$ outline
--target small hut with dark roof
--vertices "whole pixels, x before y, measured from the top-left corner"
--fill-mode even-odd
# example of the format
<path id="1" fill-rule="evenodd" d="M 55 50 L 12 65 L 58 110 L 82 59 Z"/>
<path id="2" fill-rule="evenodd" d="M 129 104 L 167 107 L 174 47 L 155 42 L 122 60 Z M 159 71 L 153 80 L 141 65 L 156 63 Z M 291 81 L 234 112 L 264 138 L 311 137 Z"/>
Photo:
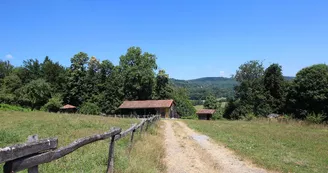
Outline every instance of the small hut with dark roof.
<path id="1" fill-rule="evenodd" d="M 140 115 L 153 115 L 158 114 L 156 115 L 161 115 L 162 118 L 178 118 L 177 115 L 175 107 L 175 102 L 172 100 L 141 100 L 139 101 L 125 101 L 119 106 L 119 110 L 120 108 L 122 114 L 131 115 L 129 114 Z"/>
<path id="2" fill-rule="evenodd" d="M 210 120 L 212 116 L 215 112 L 215 110 L 213 109 L 200 109 L 202 110 L 199 110 L 195 113 L 198 115 L 198 119 L 201 120 Z"/>
<path id="3" fill-rule="evenodd" d="M 67 104 L 65 105 L 64 106 L 60 108 L 60 112 L 65 113 L 76 113 L 77 112 L 77 108 L 76 107 L 72 105 Z"/>

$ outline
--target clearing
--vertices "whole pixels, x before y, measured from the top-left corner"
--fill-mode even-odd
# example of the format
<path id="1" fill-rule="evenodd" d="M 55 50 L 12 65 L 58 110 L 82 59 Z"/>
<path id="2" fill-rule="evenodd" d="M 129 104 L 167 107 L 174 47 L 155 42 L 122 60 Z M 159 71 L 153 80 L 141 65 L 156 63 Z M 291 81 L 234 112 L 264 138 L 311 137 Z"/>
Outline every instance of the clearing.
<path id="1" fill-rule="evenodd" d="M 219 172 L 236 173 L 264 173 L 268 171 L 256 167 L 247 162 L 240 159 L 236 156 L 229 150 L 224 147 L 217 144 L 213 142 L 206 136 L 195 132 L 180 121 L 167 120 L 163 120 L 165 125 L 165 136 L 166 156 L 165 161 L 167 165 L 167 171 L 177 173 L 200 173 L 204 172 L 209 173 Z"/>

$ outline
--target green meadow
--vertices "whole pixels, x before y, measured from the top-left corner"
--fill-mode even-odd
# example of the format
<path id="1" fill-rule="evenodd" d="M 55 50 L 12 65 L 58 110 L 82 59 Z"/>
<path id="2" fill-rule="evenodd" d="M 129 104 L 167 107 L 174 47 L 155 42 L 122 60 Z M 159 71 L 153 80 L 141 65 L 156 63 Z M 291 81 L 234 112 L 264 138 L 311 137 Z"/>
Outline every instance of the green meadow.
<path id="1" fill-rule="evenodd" d="M 99 116 L 91 116 L 75 114 L 60 114 L 40 112 L 27 112 L 5 111 L 0 111 L 0 148 L 5 147 L 13 144 L 26 142 L 28 135 L 38 134 L 39 139 L 51 137 L 57 137 L 59 142 L 59 147 L 67 145 L 77 139 L 95 134 L 103 133 L 107 131 L 112 127 L 119 127 L 126 129 L 134 123 L 139 123 L 138 119 L 111 118 Z M 139 150 L 140 147 L 151 143 L 157 144 L 153 146 L 160 153 L 162 147 L 160 134 L 157 134 L 157 130 L 154 126 L 146 133 L 141 137 L 139 133 L 135 135 L 135 145 L 131 151 L 128 150 L 129 142 L 129 136 L 116 142 L 115 153 L 115 172 L 131 172 L 131 169 L 135 169 L 135 159 L 138 159 L 140 164 L 146 171 L 140 170 L 143 172 L 159 172 L 165 168 L 161 163 L 161 159 L 151 158 L 155 156 L 148 153 L 150 150 Z M 40 165 L 38 169 L 42 172 L 105 172 L 107 165 L 109 140 L 103 140 L 85 146 L 62 158 L 52 162 Z M 141 160 L 134 155 L 136 151 L 143 152 L 143 156 L 148 156 Z M 1 164 L 0 173 L 2 169 L 3 164 Z"/>
<path id="2" fill-rule="evenodd" d="M 234 151 L 242 158 L 250 161 L 255 164 L 268 169 L 283 172 L 295 172 L 299 173 L 318 172 L 323 173 L 328 171 L 328 128 L 322 125 L 307 125 L 294 121 L 288 123 L 288 124 L 264 120 L 244 121 L 208 121 L 184 120 L 189 126 L 197 131 L 207 135 L 219 143 Z"/>

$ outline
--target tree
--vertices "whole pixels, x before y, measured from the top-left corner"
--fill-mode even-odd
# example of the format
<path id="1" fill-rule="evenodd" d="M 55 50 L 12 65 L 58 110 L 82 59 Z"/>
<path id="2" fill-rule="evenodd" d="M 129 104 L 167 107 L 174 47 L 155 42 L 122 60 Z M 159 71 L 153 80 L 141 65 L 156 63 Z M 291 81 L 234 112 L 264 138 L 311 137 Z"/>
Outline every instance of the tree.
<path id="1" fill-rule="evenodd" d="M 22 83 L 20 79 L 17 75 L 13 74 L 11 74 L 7 76 L 3 79 L 3 84 L 2 89 L 4 92 L 13 94 L 16 90 L 22 86 Z"/>
<path id="2" fill-rule="evenodd" d="M 263 65 L 261 62 L 254 60 L 252 61 L 247 62 L 244 64 L 242 64 L 236 72 L 236 74 L 234 77 L 236 80 L 237 81 L 241 83 L 246 81 L 251 83 L 255 82 L 263 77 L 264 69 Z"/>
<path id="3" fill-rule="evenodd" d="M 48 102 L 43 106 L 42 106 L 41 110 L 47 111 L 50 112 L 57 112 L 61 109 L 59 108 L 62 107 L 62 100 L 60 95 L 56 95 L 54 96 L 48 100 Z"/>
<path id="4" fill-rule="evenodd" d="M 170 91 L 171 93 L 171 88 L 169 86 L 169 78 L 168 74 L 165 73 L 165 70 L 159 70 L 159 72 L 156 77 L 155 94 L 154 100 L 155 99 L 160 99 L 158 100 L 164 99 L 168 99 L 169 97 Z"/>
<path id="5" fill-rule="evenodd" d="M 288 111 L 295 114 L 296 118 L 304 119 L 309 114 L 315 113 L 316 114 L 324 114 L 327 120 L 328 104 L 328 65 L 324 64 L 318 64 L 303 69 L 298 72 L 295 79 L 294 79 L 289 91 L 288 96 Z"/>
<path id="6" fill-rule="evenodd" d="M 69 79 L 68 77 L 67 87 L 65 88 L 64 101 L 64 102 L 69 103 L 73 105 L 78 106 L 83 103 L 84 100 L 83 97 L 86 91 L 86 85 L 85 81 L 86 73 L 86 66 L 89 59 L 88 55 L 85 53 L 81 52 L 73 56 L 71 59 L 71 65 L 69 71 Z"/>
<path id="7" fill-rule="evenodd" d="M 187 117 L 195 118 L 196 116 L 196 111 L 191 102 L 189 99 L 189 97 L 186 90 L 183 88 L 174 88 L 172 93 L 170 97 L 175 101 L 176 105 L 176 109 L 178 114 L 183 118 L 189 118 Z"/>
<path id="8" fill-rule="evenodd" d="M 26 82 L 30 82 L 31 80 L 35 80 L 41 77 L 42 77 L 41 74 L 41 65 L 37 59 L 27 59 L 29 60 L 24 60 L 23 62 L 23 66 L 25 70 L 25 72 L 24 77 Z"/>
<path id="9" fill-rule="evenodd" d="M 108 114 L 112 114 L 116 112 L 119 105 L 122 103 L 124 96 L 122 89 L 123 89 L 122 80 L 121 70 L 119 66 L 115 66 L 109 61 L 103 61 L 101 64 L 101 83 L 101 92 L 98 97 L 99 100 L 98 105 L 102 113 Z"/>
<path id="10" fill-rule="evenodd" d="M 210 95 L 206 97 L 204 104 L 204 108 L 209 109 L 216 109 L 218 108 L 218 104 L 216 99 L 211 93 Z"/>
<path id="11" fill-rule="evenodd" d="M 252 105 L 255 105 L 256 100 L 263 91 L 263 82 L 262 84 L 264 69 L 263 64 L 258 61 L 249 61 L 239 67 L 239 70 L 236 71 L 235 79 L 240 83 L 239 85 L 235 87 L 236 98 L 249 103 Z"/>
<path id="12" fill-rule="evenodd" d="M 64 89 L 66 85 L 66 71 L 64 67 L 59 64 L 59 62 L 54 63 L 47 55 L 41 65 L 41 76 L 49 83 L 50 83 L 55 92 L 62 92 Z"/>
<path id="13" fill-rule="evenodd" d="M 245 116 L 250 113 L 255 113 L 253 114 L 265 116 L 266 114 L 271 112 L 267 104 L 265 95 L 264 94 L 263 76 L 264 70 L 262 63 L 258 61 L 250 61 L 240 66 L 236 73 L 235 78 L 240 84 L 235 87 L 235 96 L 237 103 L 234 104 L 234 106 L 230 106 L 229 109 L 235 107 L 235 110 L 229 111 L 234 115 L 232 116 L 235 120 L 237 116 Z"/>
<path id="14" fill-rule="evenodd" d="M 23 87 L 21 88 L 20 92 L 21 96 L 27 99 L 28 99 L 31 104 L 32 111 L 34 109 L 40 109 L 48 100 L 51 96 L 51 88 L 49 84 L 43 79 L 36 79 L 38 80 L 33 80 Z"/>
<path id="15" fill-rule="evenodd" d="M 156 61 L 156 56 L 147 52 L 142 53 L 142 50 L 138 47 L 132 47 L 128 49 L 126 54 L 120 57 L 120 66 L 122 71 L 123 85 L 123 92 L 125 96 L 125 99 L 130 100 L 144 100 L 151 99 L 153 90 L 155 84 L 154 80 L 155 76 L 154 70 L 158 69 L 157 68 Z"/>
<path id="16" fill-rule="evenodd" d="M 89 62 L 88 63 L 88 67 L 86 76 L 84 81 L 86 86 L 84 96 L 84 100 L 88 100 L 89 99 L 100 92 L 98 86 L 100 83 L 99 71 L 101 70 L 100 67 L 100 63 L 95 57 L 91 57 Z"/>
<path id="17" fill-rule="evenodd" d="M 0 60 L 0 79 L 1 79 L 10 74 L 13 69 L 13 67 L 10 63 L 9 61 L 4 61 Z"/>
<path id="18" fill-rule="evenodd" d="M 285 93 L 284 95 L 285 87 L 285 83 L 284 78 L 282 74 L 282 70 L 280 65 L 276 64 L 272 64 L 265 70 L 264 75 L 264 83 L 265 91 L 267 94 L 267 100 L 273 112 L 280 113 L 281 113 L 284 106 L 285 100 Z"/>

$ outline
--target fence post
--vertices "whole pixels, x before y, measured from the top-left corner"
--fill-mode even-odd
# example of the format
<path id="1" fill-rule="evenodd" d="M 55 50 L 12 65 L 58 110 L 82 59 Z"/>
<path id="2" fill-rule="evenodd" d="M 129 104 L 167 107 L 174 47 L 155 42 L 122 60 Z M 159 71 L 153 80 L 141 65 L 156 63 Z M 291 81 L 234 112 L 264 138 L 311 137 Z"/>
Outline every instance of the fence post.
<path id="1" fill-rule="evenodd" d="M 12 173 L 12 161 L 9 161 L 5 163 L 3 167 L 3 172 L 6 173 Z"/>
<path id="2" fill-rule="evenodd" d="M 107 169 L 107 173 L 113 173 L 114 171 L 114 153 L 115 137 L 117 135 L 113 135 L 110 140 L 109 153 L 108 162 Z"/>
<path id="3" fill-rule="evenodd" d="M 134 134 L 136 130 L 137 129 L 134 129 L 131 134 L 130 143 L 129 149 L 129 153 L 130 153 L 133 145 Z"/>
<path id="4" fill-rule="evenodd" d="M 38 141 L 38 135 L 31 135 L 33 136 L 28 136 L 28 142 L 34 142 Z M 35 166 L 30 168 L 28 168 L 28 173 L 38 173 L 38 165 Z"/>
<path id="5" fill-rule="evenodd" d="M 145 129 L 147 132 L 149 125 L 149 119 L 147 119 L 146 122 L 146 129 Z"/>
<path id="6" fill-rule="evenodd" d="M 144 122 L 143 122 L 140 127 L 140 132 L 139 132 L 141 136 L 143 130 Z"/>
<path id="7" fill-rule="evenodd" d="M 130 145 L 132 145 L 133 144 L 134 134 L 136 130 L 134 129 L 132 132 L 130 140 Z"/>

